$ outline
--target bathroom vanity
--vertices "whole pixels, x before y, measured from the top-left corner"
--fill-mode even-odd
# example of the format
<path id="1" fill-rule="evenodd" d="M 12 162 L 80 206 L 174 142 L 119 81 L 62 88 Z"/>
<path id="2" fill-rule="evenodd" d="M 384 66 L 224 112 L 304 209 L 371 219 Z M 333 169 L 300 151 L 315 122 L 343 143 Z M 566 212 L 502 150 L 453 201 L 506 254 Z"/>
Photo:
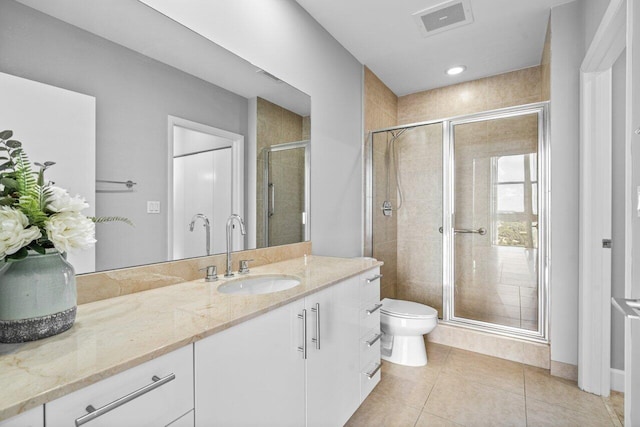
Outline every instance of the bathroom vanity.
<path id="1" fill-rule="evenodd" d="M 236 276 L 233 280 L 268 274 L 284 274 L 300 278 L 300 285 L 287 290 L 259 295 L 236 295 L 219 293 L 217 288 L 228 280 L 207 283 L 199 280 L 80 305 L 76 324 L 69 332 L 37 342 L 0 346 L 0 426 L 42 426 L 46 415 L 46 426 L 79 425 L 169 425 L 174 426 L 247 425 L 343 425 L 380 380 L 379 319 L 379 261 L 365 258 L 347 259 L 312 256 L 256 267 L 246 276 Z"/>

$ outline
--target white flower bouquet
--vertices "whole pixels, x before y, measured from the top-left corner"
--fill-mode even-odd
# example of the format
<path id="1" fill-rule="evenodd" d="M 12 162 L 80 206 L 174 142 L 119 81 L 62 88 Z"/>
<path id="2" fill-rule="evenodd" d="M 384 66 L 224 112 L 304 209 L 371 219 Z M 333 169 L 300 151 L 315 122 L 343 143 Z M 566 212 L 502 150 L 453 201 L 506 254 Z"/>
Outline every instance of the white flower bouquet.
<path id="1" fill-rule="evenodd" d="M 35 173 L 22 147 L 22 143 L 12 138 L 13 132 L 8 129 L 0 133 L 0 261 L 19 260 L 28 256 L 29 250 L 44 254 L 47 249 L 54 248 L 62 253 L 89 248 L 95 244 L 95 222 L 122 221 L 131 224 L 128 219 L 119 217 L 87 217 L 80 212 L 89 206 L 84 199 L 77 195 L 72 198 L 66 190 L 45 182 L 44 173 L 55 162 L 33 163 L 40 169 Z"/>

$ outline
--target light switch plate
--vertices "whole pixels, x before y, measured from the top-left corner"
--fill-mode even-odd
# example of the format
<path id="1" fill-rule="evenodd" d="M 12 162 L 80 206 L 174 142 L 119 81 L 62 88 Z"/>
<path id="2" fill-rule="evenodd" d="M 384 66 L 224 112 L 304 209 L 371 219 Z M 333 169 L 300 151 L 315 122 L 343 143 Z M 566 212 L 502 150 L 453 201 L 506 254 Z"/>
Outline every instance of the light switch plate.
<path id="1" fill-rule="evenodd" d="M 152 214 L 159 214 L 160 212 L 160 201 L 147 201 L 147 213 Z"/>

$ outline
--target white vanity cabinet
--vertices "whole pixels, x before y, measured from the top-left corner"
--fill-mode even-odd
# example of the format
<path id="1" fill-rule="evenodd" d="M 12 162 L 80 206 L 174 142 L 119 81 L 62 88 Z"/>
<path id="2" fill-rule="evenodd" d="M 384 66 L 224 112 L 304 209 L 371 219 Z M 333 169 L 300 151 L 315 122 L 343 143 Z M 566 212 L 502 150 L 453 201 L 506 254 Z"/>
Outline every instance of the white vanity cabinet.
<path id="1" fill-rule="evenodd" d="M 380 340 L 382 333 L 380 327 L 380 309 L 382 305 L 380 301 L 380 269 L 376 268 L 364 273 L 359 277 L 360 283 L 360 338 L 359 342 L 360 364 L 360 402 L 364 401 L 381 379 Z"/>
<path id="2" fill-rule="evenodd" d="M 290 426 L 327 427 L 344 425 L 361 403 L 361 359 L 360 342 L 361 330 L 360 319 L 362 274 L 336 284 L 313 294 L 195 343 L 196 426 Z"/>
<path id="3" fill-rule="evenodd" d="M 85 425 L 90 427 L 105 426 L 166 426 L 180 419 L 193 409 L 193 346 L 189 345 L 96 383 L 46 404 L 45 405 L 46 427 L 64 427 Z M 178 423 L 174 425 L 188 425 Z"/>
<path id="4" fill-rule="evenodd" d="M 44 427 L 44 408 L 42 405 L 35 408 L 33 408 L 25 412 L 3 421 L 0 421 L 0 427 Z"/>

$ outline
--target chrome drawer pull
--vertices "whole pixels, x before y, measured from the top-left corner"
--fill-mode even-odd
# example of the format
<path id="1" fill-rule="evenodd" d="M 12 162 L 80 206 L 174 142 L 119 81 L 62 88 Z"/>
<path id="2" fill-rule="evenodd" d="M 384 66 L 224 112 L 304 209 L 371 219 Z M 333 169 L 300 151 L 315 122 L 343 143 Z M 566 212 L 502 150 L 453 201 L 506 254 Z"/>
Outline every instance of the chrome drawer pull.
<path id="1" fill-rule="evenodd" d="M 302 346 L 298 347 L 298 351 L 303 353 L 303 359 L 307 360 L 307 310 L 303 308 L 302 313 L 303 314 L 298 314 L 297 317 L 302 320 L 303 324 L 302 329 L 302 333 L 303 341 Z"/>
<path id="2" fill-rule="evenodd" d="M 382 365 L 381 363 L 377 363 L 375 369 L 374 367 L 373 371 L 365 373 L 365 375 L 369 378 L 367 379 L 372 379 L 377 373 L 380 369 Z"/>
<path id="3" fill-rule="evenodd" d="M 371 283 L 383 277 L 383 275 L 382 274 L 378 274 L 374 276 L 374 277 L 366 279 L 367 283 Z"/>
<path id="4" fill-rule="evenodd" d="M 374 306 L 374 308 L 366 310 L 368 316 L 379 310 L 383 305 L 384 304 L 380 303 Z"/>
<path id="5" fill-rule="evenodd" d="M 88 405 L 86 409 L 88 413 L 76 419 L 75 422 L 76 427 L 78 427 L 103 415 L 149 392 L 177 378 L 173 372 L 165 377 L 161 378 L 154 375 L 152 378 L 153 382 L 129 394 L 115 400 L 97 409 L 95 409 L 92 405 Z"/>
<path id="6" fill-rule="evenodd" d="M 377 333 L 371 340 L 365 341 L 368 347 L 370 347 L 374 344 L 382 337 L 382 333 Z"/>
<path id="7" fill-rule="evenodd" d="M 316 349 L 320 351 L 320 304 L 316 302 L 315 307 L 311 308 L 312 312 L 316 313 L 316 337 L 311 340 L 312 342 L 316 344 Z"/>

